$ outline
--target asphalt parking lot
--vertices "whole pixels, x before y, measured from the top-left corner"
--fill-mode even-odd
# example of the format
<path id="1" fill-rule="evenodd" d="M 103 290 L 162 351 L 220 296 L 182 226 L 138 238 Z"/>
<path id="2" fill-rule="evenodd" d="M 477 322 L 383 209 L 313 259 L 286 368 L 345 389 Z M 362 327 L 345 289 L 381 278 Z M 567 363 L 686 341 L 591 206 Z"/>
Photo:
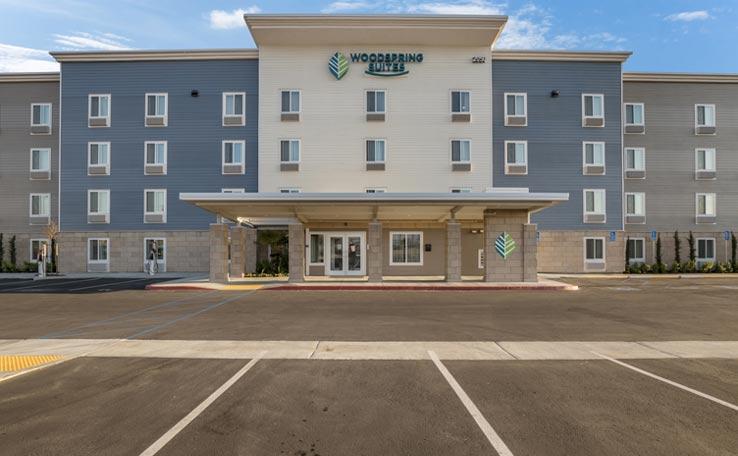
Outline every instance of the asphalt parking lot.
<path id="1" fill-rule="evenodd" d="M 204 347 L 226 341 L 272 341 L 367 342 L 380 345 L 394 341 L 418 342 L 499 341 L 635 341 L 738 341 L 738 278 L 695 280 L 578 280 L 579 292 L 275 292 L 147 292 L 128 288 L 104 293 L 9 293 L 0 295 L 0 354 L 29 342 L 94 340 L 111 348 L 79 356 L 0 382 L 0 452 L 4 455 L 50 454 L 173 455 L 193 454 L 254 455 L 733 455 L 738 452 L 738 355 L 619 359 L 523 359 L 516 356 L 500 360 L 439 359 L 429 352 L 424 359 L 291 359 L 266 353 L 221 359 L 197 359 L 183 355 L 110 356 L 117 345 L 172 343 L 172 347 L 197 341 Z"/>
<path id="2" fill-rule="evenodd" d="M 0 279 L 0 294 L 6 293 L 21 294 L 50 293 L 75 293 L 79 294 L 86 293 L 105 293 L 114 291 L 133 290 L 143 290 L 147 285 L 171 279 L 172 278 L 119 278 L 88 277 L 84 278 L 53 278 L 44 280 L 22 279 Z"/>

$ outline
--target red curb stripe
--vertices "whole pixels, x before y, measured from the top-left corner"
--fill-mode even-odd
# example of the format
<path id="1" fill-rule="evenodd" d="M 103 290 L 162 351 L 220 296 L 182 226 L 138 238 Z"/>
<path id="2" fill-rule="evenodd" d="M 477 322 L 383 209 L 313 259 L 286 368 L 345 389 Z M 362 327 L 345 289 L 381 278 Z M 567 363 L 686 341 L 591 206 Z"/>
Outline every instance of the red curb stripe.
<path id="1" fill-rule="evenodd" d="M 452 287 L 430 286 L 330 286 L 314 286 L 287 285 L 283 286 L 268 287 L 263 290 L 276 291 L 358 291 L 568 291 L 567 287 L 550 286 L 528 287 L 504 286 L 483 287 L 465 286 Z"/>

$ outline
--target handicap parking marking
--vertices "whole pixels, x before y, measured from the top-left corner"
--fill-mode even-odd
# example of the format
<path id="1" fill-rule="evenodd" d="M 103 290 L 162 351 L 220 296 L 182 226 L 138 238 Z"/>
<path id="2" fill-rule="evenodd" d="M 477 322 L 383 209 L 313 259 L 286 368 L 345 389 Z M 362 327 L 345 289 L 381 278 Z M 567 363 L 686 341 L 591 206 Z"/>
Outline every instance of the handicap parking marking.
<path id="1" fill-rule="evenodd" d="M 434 351 L 428 351 L 429 356 L 460 400 L 477 424 L 497 453 L 501 456 L 513 456 L 513 454 L 471 399 L 440 360 Z"/>
<path id="2" fill-rule="evenodd" d="M 139 455 L 141 456 L 153 456 L 160 450 L 214 402 L 254 366 L 259 360 L 263 358 L 266 352 L 262 352 L 252 359 L 229 379 L 189 413 L 158 439 Z"/>
<path id="3" fill-rule="evenodd" d="M 693 394 L 738 412 L 738 405 L 736 405 L 713 396 L 702 392 L 684 385 L 644 370 L 632 365 L 602 354 L 595 352 L 592 353 L 604 359 L 641 374 L 665 383 L 682 390 Z"/>

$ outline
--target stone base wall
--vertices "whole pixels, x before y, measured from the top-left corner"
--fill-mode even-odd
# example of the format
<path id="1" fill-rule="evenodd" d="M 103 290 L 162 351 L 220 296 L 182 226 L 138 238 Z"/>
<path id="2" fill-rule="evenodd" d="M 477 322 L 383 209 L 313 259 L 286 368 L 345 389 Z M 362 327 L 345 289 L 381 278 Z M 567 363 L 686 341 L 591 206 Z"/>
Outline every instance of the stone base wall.
<path id="1" fill-rule="evenodd" d="M 204 272 L 209 270 L 209 231 L 204 231 L 166 231 L 132 232 L 123 231 L 109 232 L 62 232 L 59 236 L 59 272 L 88 272 L 87 255 L 87 242 L 89 238 L 109 238 L 109 272 L 143 272 L 144 264 L 144 238 L 166 238 L 166 272 Z"/>
<path id="2" fill-rule="evenodd" d="M 615 241 L 610 241 L 610 231 L 540 231 L 540 238 L 538 242 L 538 271 L 544 273 L 581 273 L 593 271 L 585 271 L 584 262 L 584 239 L 588 237 L 599 237 L 605 239 L 605 255 L 606 269 L 600 272 L 617 273 L 622 273 L 624 269 L 625 253 L 624 232 L 617 231 Z"/>
<path id="3" fill-rule="evenodd" d="M 528 223 L 529 218 L 526 210 L 496 210 L 486 212 L 484 217 L 485 243 L 484 247 L 485 275 L 485 281 L 492 282 L 513 282 L 536 281 L 536 247 L 535 226 Z M 509 234 L 515 243 L 515 249 L 504 259 L 495 249 L 495 243 L 498 237 L 504 233 Z"/>
<path id="4" fill-rule="evenodd" d="M 719 232 L 705 231 L 697 232 L 693 231 L 693 235 L 695 239 L 695 256 L 697 253 L 697 238 L 715 238 L 715 248 L 716 260 L 720 262 L 726 262 L 731 260 L 731 240 L 724 240 L 724 232 Z M 656 262 L 655 256 L 656 252 L 656 241 L 651 241 L 651 231 L 645 232 L 628 231 L 624 235 L 632 239 L 639 238 L 644 239 L 644 257 L 646 263 L 653 264 Z M 662 250 L 662 261 L 669 266 L 675 259 L 675 251 L 674 232 L 658 232 L 661 238 Z M 687 239 L 690 233 L 688 232 L 679 232 L 680 244 L 680 252 L 681 262 L 685 262 L 689 260 L 689 245 Z"/>

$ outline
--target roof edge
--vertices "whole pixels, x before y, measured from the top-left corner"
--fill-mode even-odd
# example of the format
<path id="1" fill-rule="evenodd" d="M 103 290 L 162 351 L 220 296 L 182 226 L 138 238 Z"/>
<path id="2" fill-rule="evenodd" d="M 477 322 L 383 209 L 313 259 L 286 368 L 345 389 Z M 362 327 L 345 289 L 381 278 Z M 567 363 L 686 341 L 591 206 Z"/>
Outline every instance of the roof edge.
<path id="1" fill-rule="evenodd" d="M 513 60 L 518 61 L 527 60 L 550 61 L 576 61 L 599 62 L 625 62 L 633 53 L 629 51 L 571 51 L 549 50 L 503 50 L 497 49 L 492 51 L 492 60 Z"/>
<path id="2" fill-rule="evenodd" d="M 150 61 L 173 60 L 225 60 L 258 59 L 259 54 L 258 49 L 252 48 L 242 49 L 210 49 L 154 50 L 97 51 L 73 52 L 49 52 L 59 62 L 81 62 L 104 61 Z"/>
<path id="3" fill-rule="evenodd" d="M 38 73 L 22 72 L 17 73 L 0 73 L 0 83 L 9 82 L 58 82 L 60 79 L 60 72 L 40 72 Z"/>
<path id="4" fill-rule="evenodd" d="M 702 73 L 641 72 L 628 72 L 623 74 L 623 82 L 661 82 L 684 83 L 738 83 L 738 74 Z"/>

